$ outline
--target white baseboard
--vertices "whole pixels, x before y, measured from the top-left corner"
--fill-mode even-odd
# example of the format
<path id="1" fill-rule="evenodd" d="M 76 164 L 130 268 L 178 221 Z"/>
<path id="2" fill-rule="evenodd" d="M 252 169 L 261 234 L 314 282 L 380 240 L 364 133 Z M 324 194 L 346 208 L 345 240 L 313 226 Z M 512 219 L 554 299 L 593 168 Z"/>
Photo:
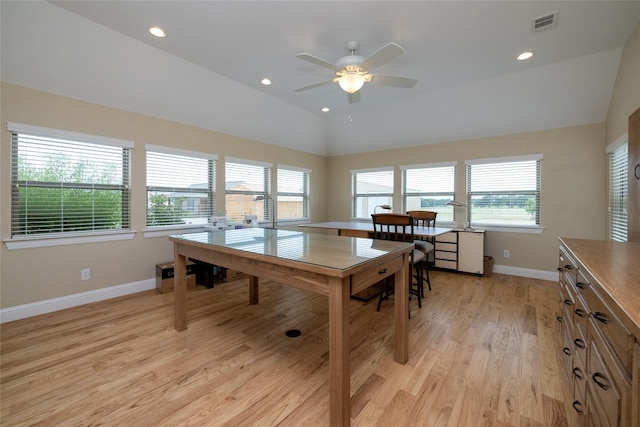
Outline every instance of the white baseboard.
<path id="1" fill-rule="evenodd" d="M 155 289 L 156 285 L 155 279 L 148 279 L 146 280 L 90 291 L 17 306 L 0 309 L 0 323 L 3 323 L 26 318 L 56 311 L 81 305 L 100 301 L 143 291 Z"/>
<path id="2" fill-rule="evenodd" d="M 529 269 L 524 268 L 500 265 L 493 265 L 493 272 L 501 274 L 538 279 L 543 280 L 554 281 L 558 281 L 559 277 L 557 271 L 549 271 Z"/>
<path id="3" fill-rule="evenodd" d="M 143 291 L 154 289 L 156 285 L 155 279 L 149 279 L 141 281 L 105 288 L 51 299 L 3 309 L 0 309 L 0 323 L 3 323 L 48 313 L 81 305 L 100 301 Z M 499 265 L 493 265 L 493 272 L 502 274 L 553 281 L 558 281 L 558 272 L 554 271 L 546 271 Z"/>

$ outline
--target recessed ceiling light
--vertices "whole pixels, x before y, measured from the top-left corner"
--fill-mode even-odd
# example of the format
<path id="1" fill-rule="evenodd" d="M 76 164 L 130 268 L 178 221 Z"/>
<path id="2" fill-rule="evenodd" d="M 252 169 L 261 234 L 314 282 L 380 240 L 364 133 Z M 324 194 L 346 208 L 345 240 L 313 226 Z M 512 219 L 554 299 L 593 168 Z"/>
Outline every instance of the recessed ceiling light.
<path id="1" fill-rule="evenodd" d="M 272 83 L 272 81 L 268 78 L 264 78 L 261 80 L 261 84 L 266 85 L 271 85 Z"/>
<path id="2" fill-rule="evenodd" d="M 328 107 L 324 107 L 320 110 L 323 112 L 325 112 L 325 113 L 330 111 L 330 108 Z"/>
<path id="3" fill-rule="evenodd" d="M 525 51 L 518 55 L 516 58 L 518 61 L 523 61 L 529 59 L 534 56 L 534 53 L 529 51 Z"/>
<path id="4" fill-rule="evenodd" d="M 150 27 L 148 31 L 153 35 L 156 37 L 161 38 L 167 37 L 166 36 L 167 34 L 162 28 L 153 26 L 155 27 Z"/>

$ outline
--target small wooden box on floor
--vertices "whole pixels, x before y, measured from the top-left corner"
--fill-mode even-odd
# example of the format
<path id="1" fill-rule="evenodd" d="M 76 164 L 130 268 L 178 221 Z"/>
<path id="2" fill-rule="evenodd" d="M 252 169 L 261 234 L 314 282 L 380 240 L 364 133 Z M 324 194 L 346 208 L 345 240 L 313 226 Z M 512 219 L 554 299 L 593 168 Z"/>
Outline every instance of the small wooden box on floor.
<path id="1" fill-rule="evenodd" d="M 168 263 L 156 264 L 156 287 L 159 292 L 165 293 L 174 291 L 174 262 L 166 262 Z M 189 261 L 187 263 L 187 288 L 194 288 L 196 284 L 196 264 Z"/>

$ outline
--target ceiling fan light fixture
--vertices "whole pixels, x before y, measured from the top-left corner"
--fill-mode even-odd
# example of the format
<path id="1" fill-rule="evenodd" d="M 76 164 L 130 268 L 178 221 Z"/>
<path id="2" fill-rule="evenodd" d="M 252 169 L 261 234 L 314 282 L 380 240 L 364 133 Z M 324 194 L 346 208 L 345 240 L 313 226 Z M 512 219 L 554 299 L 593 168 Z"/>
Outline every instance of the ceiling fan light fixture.
<path id="1" fill-rule="evenodd" d="M 349 72 L 342 76 L 338 80 L 339 85 L 346 93 L 352 94 L 356 92 L 361 89 L 364 84 L 366 80 L 365 76 L 357 72 Z"/>

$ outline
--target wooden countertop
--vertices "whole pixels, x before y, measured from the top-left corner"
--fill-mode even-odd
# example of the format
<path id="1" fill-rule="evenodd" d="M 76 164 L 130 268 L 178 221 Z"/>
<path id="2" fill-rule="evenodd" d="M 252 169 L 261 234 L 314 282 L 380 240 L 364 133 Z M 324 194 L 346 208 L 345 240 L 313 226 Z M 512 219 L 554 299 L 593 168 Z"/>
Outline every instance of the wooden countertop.
<path id="1" fill-rule="evenodd" d="M 560 238 L 572 255 L 582 263 L 591 275 L 599 282 L 604 293 L 603 297 L 610 304 L 614 301 L 622 311 L 632 322 L 635 330 L 631 331 L 636 337 L 640 337 L 640 242 L 618 242 L 565 238 Z"/>

